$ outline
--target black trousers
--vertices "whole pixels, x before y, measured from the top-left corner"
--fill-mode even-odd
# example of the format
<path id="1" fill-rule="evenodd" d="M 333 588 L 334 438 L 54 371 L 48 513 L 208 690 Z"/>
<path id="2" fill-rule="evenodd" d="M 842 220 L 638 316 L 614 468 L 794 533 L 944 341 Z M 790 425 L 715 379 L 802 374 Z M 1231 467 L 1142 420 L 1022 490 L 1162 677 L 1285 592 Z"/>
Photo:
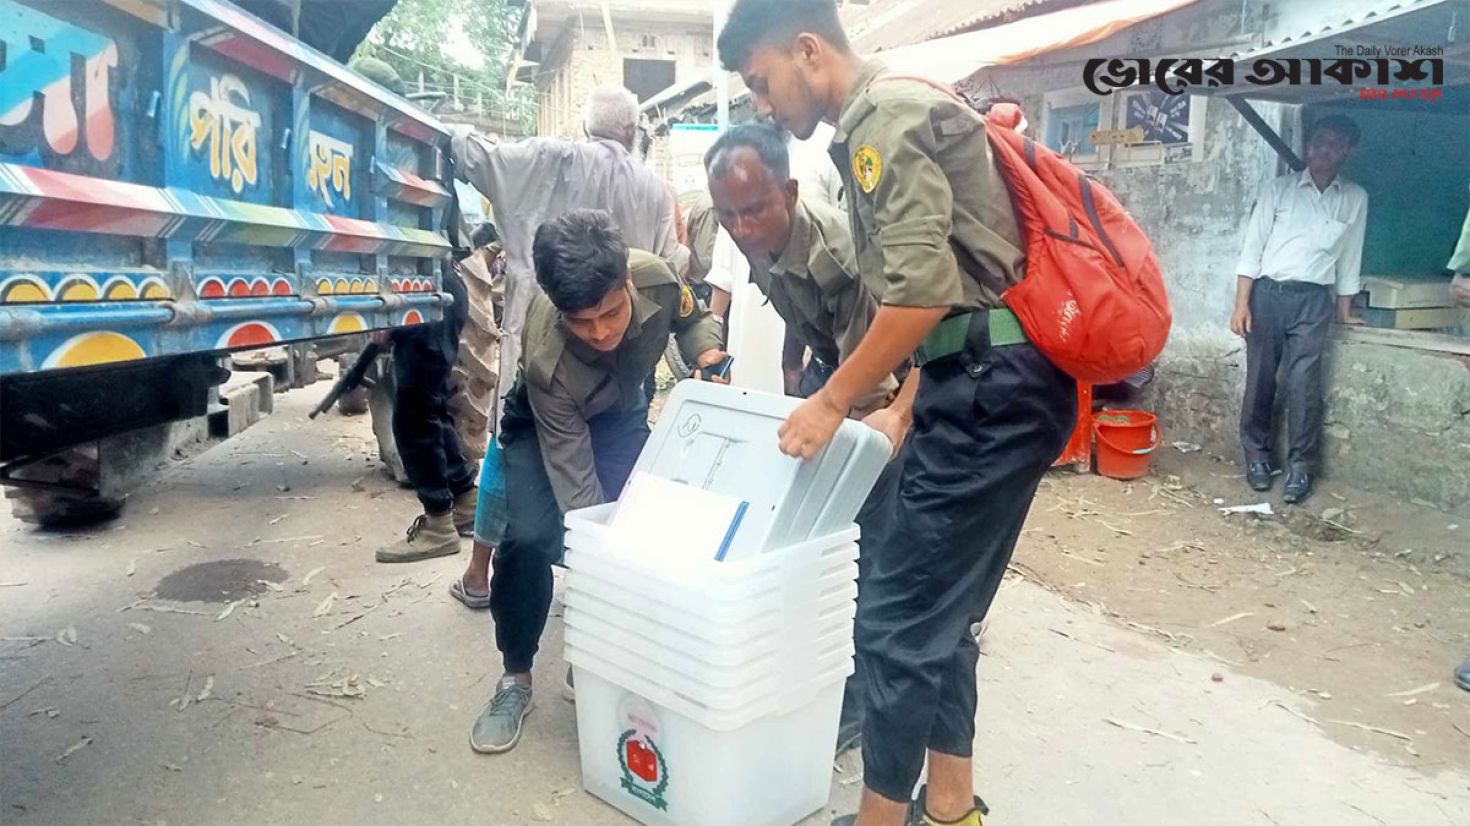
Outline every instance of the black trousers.
<path id="1" fill-rule="evenodd" d="M 1324 354 L 1334 314 L 1332 291 L 1329 287 L 1298 282 L 1279 282 L 1263 278 L 1255 282 L 1250 297 L 1252 326 L 1247 338 L 1247 375 L 1240 422 L 1240 438 L 1247 463 L 1272 461 L 1274 434 L 1273 422 L 1279 371 L 1285 381 L 1289 468 L 1315 472 L 1319 459 L 1324 402 L 1323 391 Z"/>
<path id="2" fill-rule="evenodd" d="M 405 472 L 427 514 L 441 514 L 451 510 L 455 496 L 474 487 L 475 471 L 466 459 L 458 439 L 448 403 L 450 394 L 450 371 L 455 355 L 454 341 L 441 329 L 442 321 L 397 331 L 394 336 L 394 363 L 396 387 L 393 409 L 392 428 Z"/>
<path id="3" fill-rule="evenodd" d="M 798 395 L 803 398 L 809 398 L 822 389 L 835 372 L 835 367 L 813 355 L 809 360 L 803 371 L 798 384 Z"/>
<path id="4" fill-rule="evenodd" d="M 707 307 L 710 305 L 713 294 L 713 285 L 703 281 L 698 282 L 691 282 L 689 285 L 696 298 L 700 301 Z"/>
<path id="5" fill-rule="evenodd" d="M 858 608 L 865 630 L 859 641 L 865 665 L 868 703 L 863 744 L 866 786 L 889 800 L 907 801 L 924 765 L 926 749 L 962 757 L 970 757 L 975 732 L 978 644 L 969 627 L 984 617 L 1000 585 L 1040 479 L 1064 446 L 1075 421 L 1075 382 L 1027 343 L 949 357 L 924 365 L 914 412 L 914 426 L 898 460 L 902 462 L 890 541 L 878 546 Z"/>
<path id="6" fill-rule="evenodd" d="M 854 637 L 857 650 L 854 673 L 849 677 L 845 687 L 842 710 L 842 724 L 844 728 L 862 720 L 866 709 L 866 667 L 863 652 L 866 627 L 862 611 L 862 592 L 878 548 L 889 541 L 898 486 L 900 463 L 893 460 L 886 465 L 855 519 L 860 529 L 858 568 L 858 612 L 854 628 Z M 822 388 L 834 372 L 834 368 L 813 357 L 804 370 L 798 392 L 802 398 L 808 398 Z"/>
<path id="7" fill-rule="evenodd" d="M 496 644 L 508 673 L 530 673 L 546 623 L 553 593 L 553 565 L 559 561 L 564 551 L 564 516 L 560 510 L 541 454 L 534 421 L 524 385 L 518 384 L 506 399 L 501 432 L 502 466 L 505 477 L 507 520 L 504 539 L 495 552 L 490 589 L 490 609 L 494 621 Z M 609 497 L 620 493 L 649 435 L 646 408 L 629 411 L 610 411 L 589 420 L 594 459 L 600 483 Z"/>

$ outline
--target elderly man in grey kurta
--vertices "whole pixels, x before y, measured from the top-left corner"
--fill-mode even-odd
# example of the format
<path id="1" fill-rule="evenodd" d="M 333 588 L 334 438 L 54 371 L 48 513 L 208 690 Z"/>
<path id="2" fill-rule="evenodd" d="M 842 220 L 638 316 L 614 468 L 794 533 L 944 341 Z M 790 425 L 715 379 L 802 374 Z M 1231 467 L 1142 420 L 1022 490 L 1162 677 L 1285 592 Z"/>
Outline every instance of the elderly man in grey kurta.
<path id="1" fill-rule="evenodd" d="M 520 359 L 520 340 L 526 311 L 537 290 L 531 258 L 532 239 L 538 226 L 578 208 L 605 210 L 628 245 L 673 260 L 681 255 L 675 224 L 674 202 L 665 185 L 631 152 L 637 137 L 638 110 L 636 97 L 623 87 L 605 86 L 594 89 L 587 99 L 585 129 L 589 138 L 579 141 L 539 137 L 515 143 L 494 144 L 463 131 L 455 136 L 451 147 L 458 175 L 476 187 L 490 201 L 507 256 L 507 278 L 500 365 L 502 399 L 514 382 Z"/>

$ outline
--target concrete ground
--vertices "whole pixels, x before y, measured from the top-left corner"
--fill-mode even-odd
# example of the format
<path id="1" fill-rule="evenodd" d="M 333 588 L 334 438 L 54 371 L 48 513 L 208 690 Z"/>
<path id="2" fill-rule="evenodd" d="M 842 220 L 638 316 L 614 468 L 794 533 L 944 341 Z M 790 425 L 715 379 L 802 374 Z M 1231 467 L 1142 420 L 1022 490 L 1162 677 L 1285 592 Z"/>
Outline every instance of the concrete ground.
<path id="1" fill-rule="evenodd" d="M 508 756 L 478 756 L 468 749 L 467 730 L 498 676 L 488 615 L 466 612 L 445 590 L 468 553 L 407 567 L 377 565 L 372 550 L 401 533 L 415 512 L 414 497 L 382 478 L 366 418 L 304 419 L 323 385 L 279 397 L 276 415 L 215 449 L 173 466 L 133 497 L 122 520 L 97 531 L 36 533 L 0 512 L 0 823 L 406 823 L 466 821 L 495 824 L 629 822 L 580 788 L 574 708 L 559 697 L 561 622 L 551 621 L 535 677 L 542 689 L 522 744 Z M 1194 455 L 1132 486 L 1059 472 L 1040 493 L 1012 577 L 1001 592 L 983 648 L 976 784 L 993 809 L 987 824 L 1406 824 L 1470 824 L 1470 695 L 1453 688 L 1448 672 L 1470 648 L 1464 533 L 1454 516 L 1404 508 L 1343 491 L 1321 493 L 1315 507 L 1352 533 L 1323 532 L 1318 517 L 1244 522 L 1218 514 L 1212 499 L 1244 503 L 1229 466 Z M 860 787 L 853 757 L 833 770 L 831 805 L 812 825 L 853 808 Z"/>

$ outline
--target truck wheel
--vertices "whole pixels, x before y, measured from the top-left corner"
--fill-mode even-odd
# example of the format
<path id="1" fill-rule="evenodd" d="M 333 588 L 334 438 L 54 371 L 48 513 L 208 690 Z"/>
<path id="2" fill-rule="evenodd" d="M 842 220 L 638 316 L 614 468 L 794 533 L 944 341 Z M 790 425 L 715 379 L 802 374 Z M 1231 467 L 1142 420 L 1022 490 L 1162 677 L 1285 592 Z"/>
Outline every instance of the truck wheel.
<path id="1" fill-rule="evenodd" d="M 676 342 L 671 338 L 665 349 L 664 360 L 665 364 L 673 376 L 675 383 L 691 377 L 695 369 L 694 365 L 686 362 Z"/>
<path id="2" fill-rule="evenodd" d="M 56 528 L 75 527 L 97 524 L 114 519 L 120 514 L 124 504 L 122 500 L 98 496 L 80 497 L 65 496 L 46 491 L 8 487 L 5 492 L 6 498 L 12 500 L 11 511 L 13 516 L 23 522 L 44 528 Z"/>
<path id="3" fill-rule="evenodd" d="M 25 467 L 16 473 L 18 479 L 46 482 L 74 487 L 76 491 L 63 491 L 41 488 L 6 486 L 5 497 L 12 502 L 12 514 L 21 521 L 44 528 L 73 527 L 95 524 L 117 518 L 124 504 L 124 498 L 102 496 L 85 489 L 95 489 L 100 477 L 97 445 L 93 444 L 68 449 Z"/>
<path id="4" fill-rule="evenodd" d="M 378 455 L 390 479 L 405 485 L 407 478 L 392 430 L 392 414 L 394 398 L 396 394 L 396 381 L 391 357 L 379 360 L 371 372 L 376 371 L 376 385 L 366 392 L 368 407 L 371 414 L 371 424 L 378 447 Z"/>
<path id="5" fill-rule="evenodd" d="M 366 387 L 360 386 L 339 398 L 337 405 L 340 414 L 346 416 L 357 416 L 368 412 L 368 391 Z M 338 357 L 339 375 L 348 370 L 355 360 L 355 355 L 345 354 Z"/>

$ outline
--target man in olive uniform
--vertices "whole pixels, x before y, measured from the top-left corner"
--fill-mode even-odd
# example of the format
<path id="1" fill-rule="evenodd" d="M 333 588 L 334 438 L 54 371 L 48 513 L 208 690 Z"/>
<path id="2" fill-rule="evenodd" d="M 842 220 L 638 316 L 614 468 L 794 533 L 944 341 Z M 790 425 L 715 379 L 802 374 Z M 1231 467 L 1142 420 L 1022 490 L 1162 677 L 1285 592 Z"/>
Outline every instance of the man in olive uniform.
<path id="1" fill-rule="evenodd" d="M 507 397 L 500 438 L 505 485 L 504 534 L 496 550 L 490 586 L 490 608 L 505 672 L 492 699 L 477 718 L 470 737 L 473 750 L 484 753 L 506 752 L 517 744 L 532 698 L 531 669 L 553 596 L 552 566 L 563 552 L 563 516 L 567 511 L 598 505 L 618 496 L 649 434 L 643 383 L 674 334 L 685 359 L 703 368 L 722 360 L 719 326 L 664 260 L 648 252 L 628 249 L 606 211 L 574 210 L 541 225 L 533 239 L 533 264 L 540 292 L 532 298 L 525 321 L 520 378 Z"/>
<path id="2" fill-rule="evenodd" d="M 771 117 L 798 137 L 810 136 L 821 119 L 835 123 L 832 157 L 843 174 L 860 269 L 883 302 L 863 340 L 821 390 L 796 410 L 780 428 L 782 450 L 801 457 L 817 456 L 854 404 L 912 354 L 918 361 L 882 425 L 911 417 L 913 427 L 904 446 L 892 536 L 875 561 L 863 595 L 868 699 L 863 745 L 865 791 L 855 822 L 861 826 L 895 826 L 904 822 L 979 824 L 984 806 L 974 795 L 971 758 L 975 731 L 977 644 L 969 626 L 983 618 L 996 592 L 1040 479 L 1065 443 L 1075 414 L 1075 383 L 1031 345 L 999 295 L 1023 277 L 1023 243 L 1013 208 L 977 117 L 964 103 L 920 81 L 880 78 L 882 65 L 858 58 L 845 36 L 833 0 L 736 0 L 718 44 L 722 65 L 740 72 L 753 97 L 758 117 Z M 909 801 L 928 756 L 927 789 Z"/>
<path id="3" fill-rule="evenodd" d="M 712 297 L 713 287 L 705 280 L 711 269 L 714 246 L 718 228 L 718 221 L 713 209 L 710 194 L 701 191 L 687 195 L 680 200 L 680 207 L 684 213 L 689 254 L 689 266 L 686 279 L 699 298 L 708 306 Z"/>
<path id="4" fill-rule="evenodd" d="M 839 363 L 856 350 L 879 306 L 861 280 L 846 214 L 818 197 L 806 197 L 792 176 L 786 137 L 779 129 L 763 122 L 739 126 L 723 134 L 704 156 L 713 205 L 721 223 L 750 263 L 750 278 L 785 322 L 786 342 L 783 355 L 787 394 L 808 397 L 819 391 Z M 879 545 L 886 541 L 898 466 L 890 463 L 856 517 L 860 527 L 859 588 Z M 837 750 L 839 754 L 855 744 L 861 735 L 864 703 L 864 669 L 860 659 L 845 693 Z M 885 407 L 899 384 L 891 375 L 856 403 L 848 415 L 860 419 Z M 856 633 L 861 637 L 865 623 L 859 614 Z M 802 357 L 809 346 L 812 358 L 803 366 Z"/>
<path id="5" fill-rule="evenodd" d="M 391 430 L 404 473 L 423 507 L 402 538 L 376 550 L 376 561 L 387 563 L 411 562 L 460 553 L 461 537 L 472 534 L 476 507 L 475 468 L 459 439 L 451 401 L 456 394 L 453 371 L 462 331 L 469 316 L 466 288 L 456 269 L 446 272 L 442 283 L 455 300 L 438 322 L 378 332 L 375 337 L 379 344 L 392 347 L 394 378 Z M 350 65 L 352 71 L 401 95 L 403 84 L 392 66 L 373 58 L 360 58 Z"/>
<path id="6" fill-rule="evenodd" d="M 806 397 L 819 390 L 841 359 L 851 354 L 863 337 L 877 309 L 877 301 L 861 280 L 847 215 L 835 207 L 799 192 L 799 182 L 791 177 L 788 150 L 780 130 L 766 123 L 751 123 L 728 131 L 706 152 L 705 163 L 716 214 L 750 264 L 750 278 L 786 323 L 786 343 L 783 366 L 788 394 Z M 888 376 L 853 408 L 858 417 L 885 407 L 889 396 L 898 389 L 897 381 Z M 803 348 L 811 347 L 812 359 L 803 365 Z"/>

